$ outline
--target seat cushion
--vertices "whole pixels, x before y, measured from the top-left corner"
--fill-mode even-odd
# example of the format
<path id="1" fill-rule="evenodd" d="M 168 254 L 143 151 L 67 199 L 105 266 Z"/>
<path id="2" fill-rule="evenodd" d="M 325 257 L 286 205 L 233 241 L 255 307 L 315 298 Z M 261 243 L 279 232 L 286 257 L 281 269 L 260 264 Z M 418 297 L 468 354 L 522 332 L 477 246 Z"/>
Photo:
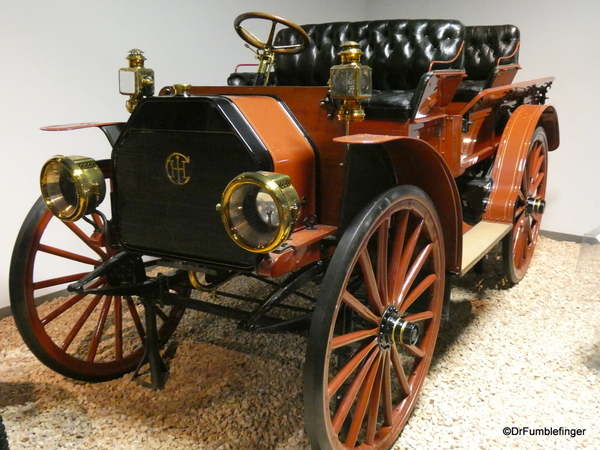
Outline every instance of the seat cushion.
<path id="1" fill-rule="evenodd" d="M 409 118 L 412 108 L 412 102 L 415 94 L 415 90 L 388 90 L 384 91 L 378 90 L 374 90 L 372 95 L 369 99 L 365 99 L 362 103 L 367 118 L 372 119 L 405 119 Z"/>
<path id="2" fill-rule="evenodd" d="M 324 86 L 328 84 L 330 67 L 341 62 L 338 53 L 341 45 L 348 41 L 357 41 L 364 53 L 361 62 L 370 66 L 373 71 L 373 88 L 380 91 L 395 90 L 411 90 L 416 88 L 422 75 L 429 70 L 431 63 L 435 61 L 452 61 L 436 65 L 436 69 L 462 68 L 463 60 L 462 55 L 455 59 L 464 41 L 465 27 L 461 22 L 453 20 L 379 20 L 358 22 L 341 22 L 306 25 L 302 26 L 311 39 L 306 51 L 295 55 L 277 54 L 275 68 L 278 84 L 284 86 Z M 299 36 L 292 29 L 283 29 L 276 35 L 275 45 L 299 44 Z"/>

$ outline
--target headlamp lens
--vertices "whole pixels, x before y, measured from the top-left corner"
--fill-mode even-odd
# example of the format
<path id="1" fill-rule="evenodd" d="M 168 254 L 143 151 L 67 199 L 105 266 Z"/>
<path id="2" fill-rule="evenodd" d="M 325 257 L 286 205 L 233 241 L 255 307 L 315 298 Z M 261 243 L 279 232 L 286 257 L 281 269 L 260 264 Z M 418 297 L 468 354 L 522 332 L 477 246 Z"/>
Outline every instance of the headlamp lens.
<path id="1" fill-rule="evenodd" d="M 262 172 L 248 172 L 237 177 L 229 183 L 223 194 L 221 211 L 224 224 L 228 233 L 236 243 L 247 250 L 254 252 L 268 252 L 280 246 L 289 236 L 293 228 L 293 224 L 298 217 L 299 198 L 297 193 L 285 175 Z"/>
<path id="2" fill-rule="evenodd" d="M 49 209 L 59 218 L 66 221 L 74 221 L 91 212 L 101 203 L 104 198 L 106 189 L 103 173 L 92 158 L 77 156 L 55 156 L 44 164 L 40 177 L 42 195 Z"/>

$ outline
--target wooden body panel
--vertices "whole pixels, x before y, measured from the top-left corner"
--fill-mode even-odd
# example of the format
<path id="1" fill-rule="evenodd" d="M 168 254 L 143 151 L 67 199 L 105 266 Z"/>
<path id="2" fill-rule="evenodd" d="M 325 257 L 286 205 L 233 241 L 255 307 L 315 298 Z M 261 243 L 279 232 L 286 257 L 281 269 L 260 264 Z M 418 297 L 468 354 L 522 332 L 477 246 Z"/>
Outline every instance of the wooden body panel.
<path id="1" fill-rule="evenodd" d="M 262 96 L 228 96 L 242 112 L 271 154 L 273 158 L 274 172 L 288 175 L 300 198 L 305 200 L 299 223 L 303 223 L 304 219 L 316 214 L 316 195 L 315 191 L 316 155 L 309 141 L 279 102 L 272 97 Z"/>
<path id="2" fill-rule="evenodd" d="M 317 199 L 316 212 L 320 223 L 337 226 L 339 222 L 345 172 L 344 164 L 345 158 L 345 150 L 344 145 L 332 141 L 333 137 L 344 135 L 345 125 L 337 120 L 331 120 L 327 118 L 327 110 L 319 105 L 327 97 L 327 87 L 244 87 L 226 86 L 216 87 L 192 86 L 190 94 L 195 95 L 263 95 L 274 96 L 282 100 L 302 126 L 310 139 L 315 145 L 318 151 L 317 177 L 316 184 Z M 163 88 L 160 95 L 164 95 L 169 88 Z M 268 123 L 268 116 L 263 119 Z"/>

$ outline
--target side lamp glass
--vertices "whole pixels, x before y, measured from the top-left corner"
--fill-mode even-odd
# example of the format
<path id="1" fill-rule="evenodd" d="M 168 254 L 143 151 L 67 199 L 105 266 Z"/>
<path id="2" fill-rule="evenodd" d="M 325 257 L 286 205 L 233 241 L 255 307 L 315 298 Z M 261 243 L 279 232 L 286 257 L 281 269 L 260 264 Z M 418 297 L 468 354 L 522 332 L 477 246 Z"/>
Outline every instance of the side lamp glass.
<path id="1" fill-rule="evenodd" d="M 40 181 L 42 196 L 47 206 L 54 215 L 65 221 L 75 221 L 95 210 L 105 198 L 106 190 L 104 175 L 94 159 L 81 156 L 67 156 L 57 155 L 46 162 L 42 167 Z"/>
<path id="2" fill-rule="evenodd" d="M 341 59 L 341 64 L 332 66 L 330 70 L 330 83 L 331 96 L 333 99 L 342 100 L 343 103 L 337 114 L 338 119 L 344 121 L 358 121 L 363 120 L 365 116 L 364 111 L 360 103 L 360 99 L 365 99 L 370 97 L 372 93 L 372 71 L 370 67 L 360 63 L 360 59 L 363 54 L 358 43 L 351 41 L 345 43 L 341 46 L 341 50 L 338 54 Z"/>
<path id="3" fill-rule="evenodd" d="M 129 67 L 119 69 L 119 90 L 121 94 L 131 96 L 126 104 L 127 110 L 132 113 L 141 97 L 148 97 L 154 95 L 154 70 L 144 67 L 145 58 L 142 51 L 138 49 L 132 49 L 126 58 L 129 62 Z"/>

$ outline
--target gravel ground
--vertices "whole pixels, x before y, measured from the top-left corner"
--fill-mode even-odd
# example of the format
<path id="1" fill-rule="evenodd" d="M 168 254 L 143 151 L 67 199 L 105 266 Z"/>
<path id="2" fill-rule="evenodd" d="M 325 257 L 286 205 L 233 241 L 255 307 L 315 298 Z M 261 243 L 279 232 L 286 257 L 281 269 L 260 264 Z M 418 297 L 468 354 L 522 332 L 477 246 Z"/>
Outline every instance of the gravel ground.
<path id="1" fill-rule="evenodd" d="M 413 414 L 394 449 L 559 449 L 600 449 L 600 272 L 576 268 L 581 245 L 540 238 L 536 256 L 528 275 L 519 285 L 508 289 L 498 274 L 498 260 L 487 260 L 482 274 L 473 273 L 458 281 L 452 293 L 451 321 L 443 323 L 431 370 Z M 171 362 L 171 375 L 165 390 L 155 393 L 131 382 L 129 376 L 108 383 L 88 384 L 67 379 L 42 366 L 24 346 L 11 318 L 0 320 L 0 407 L 12 450 L 27 449 L 307 449 L 302 406 L 302 368 L 306 337 L 288 334 L 252 334 L 238 331 L 234 322 L 188 310 L 176 334 L 177 351 Z M 504 427 L 538 429 L 585 429 L 582 435 L 503 435 Z"/>

